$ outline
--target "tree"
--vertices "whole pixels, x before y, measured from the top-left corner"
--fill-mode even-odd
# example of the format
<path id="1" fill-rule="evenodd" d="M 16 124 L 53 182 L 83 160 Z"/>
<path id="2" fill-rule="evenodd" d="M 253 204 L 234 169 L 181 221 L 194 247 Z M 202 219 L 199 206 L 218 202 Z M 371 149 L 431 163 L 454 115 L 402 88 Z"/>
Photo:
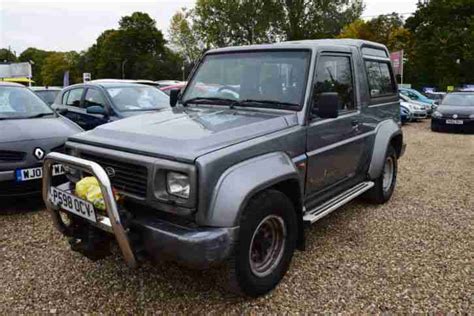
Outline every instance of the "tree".
<path id="1" fill-rule="evenodd" d="M 189 63 L 193 63 L 198 60 L 205 49 L 204 44 L 200 40 L 195 32 L 193 32 L 191 18 L 193 12 L 187 12 L 185 8 L 177 12 L 172 18 L 170 24 L 169 33 L 170 43 L 185 60 Z"/>
<path id="2" fill-rule="evenodd" d="M 246 0 L 197 0 L 192 20 L 194 28 L 198 34 L 205 42 L 207 46 L 216 47 L 264 43 L 286 40 L 312 39 L 333 37 L 340 33 L 343 26 L 353 21 L 361 15 L 363 8 L 362 0 L 264 0 L 260 1 Z"/>
<path id="3" fill-rule="evenodd" d="M 0 51 L 0 63 L 7 62 L 16 62 L 17 60 L 17 58 L 13 52 L 12 53 L 10 49 L 1 48 Z"/>
<path id="4" fill-rule="evenodd" d="M 55 52 L 47 51 L 30 47 L 23 51 L 20 55 L 18 59 L 22 62 L 32 62 L 32 71 L 33 79 L 36 85 L 43 85 L 43 79 L 41 73 L 42 68 L 45 60 L 48 56 Z"/>
<path id="5" fill-rule="evenodd" d="M 407 29 L 403 27 L 403 19 L 396 12 L 388 15 L 381 15 L 368 21 L 358 19 L 344 27 L 338 37 L 341 38 L 351 38 L 362 39 L 381 43 L 387 46 L 390 51 L 396 51 L 402 49 L 408 49 L 411 41 L 411 33 Z"/>
<path id="6" fill-rule="evenodd" d="M 407 67 L 407 80 L 417 86 L 436 86 L 445 90 L 447 85 L 454 85 L 474 82 L 474 29 L 474 2 L 470 0 L 432 0 L 427 3 L 418 3 L 418 9 L 413 16 L 407 19 L 406 26 L 413 34 L 414 42 L 413 49 L 408 56 L 409 60 Z"/>
<path id="7" fill-rule="evenodd" d="M 95 44 L 86 52 L 80 55 L 79 62 L 82 68 L 92 73 L 93 78 L 118 78 L 141 79 L 145 78 L 150 79 L 155 79 L 168 78 L 166 73 L 158 66 L 163 63 L 164 59 L 169 55 L 165 47 L 165 42 L 162 32 L 156 28 L 156 23 L 147 13 L 135 12 L 132 15 L 123 17 L 119 22 L 119 29 L 115 30 L 106 30 L 98 37 Z"/>
<path id="8" fill-rule="evenodd" d="M 277 0 L 280 10 L 277 20 L 281 35 L 284 39 L 289 40 L 315 39 L 322 38 L 331 38 L 339 34 L 343 27 L 360 17 L 364 8 L 362 0 L 334 0 L 330 1 L 324 0 Z"/>
<path id="9" fill-rule="evenodd" d="M 77 62 L 80 55 L 76 52 L 73 51 L 69 52 L 54 52 L 50 54 L 45 58 L 44 63 L 42 67 L 41 74 L 43 80 L 42 84 L 50 86 L 62 86 L 63 82 L 64 74 L 66 71 L 70 71 L 70 79 L 72 83 L 76 82 L 80 82 L 81 78 L 77 68 Z"/>
<path id="10" fill-rule="evenodd" d="M 246 0 L 198 0 L 196 3 L 193 16 L 193 23 L 194 29 L 203 40 L 208 47 L 220 47 L 236 45 L 242 45 L 271 42 L 275 40 L 275 35 L 274 24 L 278 15 L 279 9 L 277 1 L 273 0 L 264 0 L 260 1 Z"/>

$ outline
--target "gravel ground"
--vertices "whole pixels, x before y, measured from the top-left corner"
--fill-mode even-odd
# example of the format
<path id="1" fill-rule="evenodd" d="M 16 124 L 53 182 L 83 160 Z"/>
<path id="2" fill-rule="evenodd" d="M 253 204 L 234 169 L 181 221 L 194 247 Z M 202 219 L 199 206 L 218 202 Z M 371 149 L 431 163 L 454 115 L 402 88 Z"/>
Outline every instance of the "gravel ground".
<path id="1" fill-rule="evenodd" d="M 118 254 L 94 263 L 69 250 L 67 243 L 53 228 L 46 212 L 42 211 L 39 201 L 19 201 L 12 203 L 0 202 L 0 314 L 25 313 L 141 313 L 150 312 L 177 313 L 273 313 L 292 312 L 367 313 L 393 312 L 398 313 L 433 312 L 455 312 L 474 313 L 474 279 L 473 275 L 474 249 L 474 135 L 431 133 L 426 121 L 404 126 L 408 149 L 399 166 L 398 185 L 392 200 L 384 206 L 373 206 L 358 202 L 351 203 L 307 229 L 307 252 L 296 252 L 290 271 L 276 290 L 264 297 L 252 300 L 232 296 L 221 289 L 218 269 L 207 271 L 191 271 L 172 264 L 145 264 L 135 271 L 128 269 Z"/>

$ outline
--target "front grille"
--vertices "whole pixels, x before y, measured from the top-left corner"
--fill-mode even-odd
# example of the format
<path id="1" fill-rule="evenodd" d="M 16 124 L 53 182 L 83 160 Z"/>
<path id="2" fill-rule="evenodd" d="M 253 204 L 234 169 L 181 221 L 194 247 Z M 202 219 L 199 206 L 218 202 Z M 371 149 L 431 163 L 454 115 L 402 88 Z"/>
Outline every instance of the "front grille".
<path id="1" fill-rule="evenodd" d="M 105 170 L 109 167 L 113 168 L 115 172 L 114 176 L 110 176 L 111 183 L 116 190 L 122 193 L 136 196 L 141 198 L 145 198 L 147 193 L 147 181 L 148 175 L 147 168 L 141 165 L 124 162 L 108 158 L 102 157 L 87 153 L 81 153 L 81 158 L 95 162 L 102 166 Z"/>
<path id="2" fill-rule="evenodd" d="M 22 152 L 14 151 L 0 150 L 0 161 L 5 162 L 17 162 L 22 161 L 25 159 L 26 153 Z"/>

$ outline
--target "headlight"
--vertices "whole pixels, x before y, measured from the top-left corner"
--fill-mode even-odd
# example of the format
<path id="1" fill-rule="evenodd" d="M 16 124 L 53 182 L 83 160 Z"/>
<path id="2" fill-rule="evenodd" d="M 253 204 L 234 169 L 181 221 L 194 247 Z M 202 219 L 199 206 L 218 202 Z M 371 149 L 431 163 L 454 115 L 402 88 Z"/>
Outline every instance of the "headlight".
<path id="1" fill-rule="evenodd" d="M 470 115 L 469 116 L 470 119 L 474 119 L 474 114 L 472 114 Z"/>
<path id="2" fill-rule="evenodd" d="M 167 175 L 167 189 L 168 193 L 182 198 L 188 199 L 190 194 L 190 181 L 188 176 L 184 174 L 175 172 L 168 172 Z"/>
<path id="3" fill-rule="evenodd" d="M 432 117 L 439 118 L 441 118 L 443 116 L 440 112 L 436 111 L 432 114 Z"/>

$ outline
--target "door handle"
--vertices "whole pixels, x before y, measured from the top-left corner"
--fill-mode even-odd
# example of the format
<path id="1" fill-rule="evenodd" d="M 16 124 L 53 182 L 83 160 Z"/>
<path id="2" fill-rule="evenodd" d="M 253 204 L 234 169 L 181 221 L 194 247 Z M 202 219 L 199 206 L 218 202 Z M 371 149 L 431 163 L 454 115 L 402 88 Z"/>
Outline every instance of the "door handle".
<path id="1" fill-rule="evenodd" d="M 351 124 L 353 127 L 358 127 L 360 124 L 361 123 L 357 120 L 353 120 L 352 119 Z"/>

